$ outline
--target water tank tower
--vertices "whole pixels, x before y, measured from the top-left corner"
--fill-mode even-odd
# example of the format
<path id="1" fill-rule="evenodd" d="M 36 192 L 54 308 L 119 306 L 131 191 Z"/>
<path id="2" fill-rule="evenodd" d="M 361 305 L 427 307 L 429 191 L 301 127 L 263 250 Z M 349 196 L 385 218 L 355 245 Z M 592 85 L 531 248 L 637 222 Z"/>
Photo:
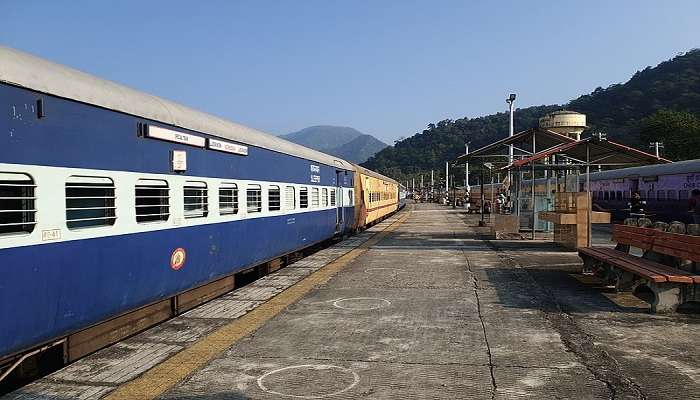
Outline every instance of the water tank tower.
<path id="1" fill-rule="evenodd" d="M 540 128 L 545 129 L 568 136 L 577 140 L 580 140 L 581 133 L 587 128 L 586 123 L 586 115 L 574 111 L 560 110 L 547 114 L 539 119 L 539 124 Z"/>

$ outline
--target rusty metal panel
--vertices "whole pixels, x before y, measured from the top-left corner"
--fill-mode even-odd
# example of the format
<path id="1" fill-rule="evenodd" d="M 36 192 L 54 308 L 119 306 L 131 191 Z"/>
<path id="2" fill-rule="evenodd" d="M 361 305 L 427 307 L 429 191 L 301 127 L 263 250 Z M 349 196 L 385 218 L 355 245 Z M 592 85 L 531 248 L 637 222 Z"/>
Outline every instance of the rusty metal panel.
<path id="1" fill-rule="evenodd" d="M 177 296 L 177 312 L 182 313 L 234 289 L 234 279 L 233 275 L 228 277 L 224 278 L 202 286 L 188 291 Z"/>
<path id="2" fill-rule="evenodd" d="M 168 299 L 145 307 L 73 334 L 68 337 L 68 361 L 71 362 L 101 348 L 114 343 L 154 325 L 171 317 L 172 313 L 170 300 Z"/>

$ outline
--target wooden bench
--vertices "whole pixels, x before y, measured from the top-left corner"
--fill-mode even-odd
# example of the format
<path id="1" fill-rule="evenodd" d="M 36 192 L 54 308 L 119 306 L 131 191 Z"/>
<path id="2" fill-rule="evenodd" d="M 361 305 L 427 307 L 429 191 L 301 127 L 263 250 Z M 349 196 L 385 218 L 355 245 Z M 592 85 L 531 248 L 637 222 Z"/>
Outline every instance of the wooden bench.
<path id="1" fill-rule="evenodd" d="M 594 247 L 579 248 L 579 256 L 584 260 L 584 272 L 594 273 L 615 287 L 619 291 L 633 290 L 640 285 L 646 285 L 654 294 L 654 299 L 651 305 L 652 312 L 674 312 L 680 304 L 690 301 L 700 301 L 700 272 L 697 264 L 700 260 L 700 237 L 659 231 L 649 228 L 621 225 L 613 225 L 613 239 L 617 244 L 616 248 Z M 639 257 L 629 254 L 630 248 L 640 248 L 643 252 L 643 256 Z M 684 264 L 685 269 L 678 268 Z M 687 264 L 692 261 L 696 264 Z"/>

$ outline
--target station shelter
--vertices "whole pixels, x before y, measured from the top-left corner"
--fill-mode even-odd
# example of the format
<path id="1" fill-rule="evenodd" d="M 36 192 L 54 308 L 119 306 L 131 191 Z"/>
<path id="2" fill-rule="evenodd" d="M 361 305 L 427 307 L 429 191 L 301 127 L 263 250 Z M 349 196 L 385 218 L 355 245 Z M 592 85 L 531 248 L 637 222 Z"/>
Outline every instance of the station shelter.
<path id="1" fill-rule="evenodd" d="M 483 170 L 486 163 L 491 164 L 505 178 L 501 183 L 501 188 L 511 196 L 514 204 L 513 213 L 518 216 L 519 229 L 531 232 L 533 239 L 536 231 L 551 231 L 553 227 L 552 223 L 538 218 L 538 211 L 553 211 L 557 193 L 587 193 L 589 215 L 586 222 L 586 241 L 590 243 L 592 214 L 590 203 L 590 174 L 596 171 L 672 162 L 661 157 L 608 140 L 601 133 L 579 140 L 555 132 L 540 128 L 534 128 L 519 133 L 488 145 L 457 158 L 455 164 L 474 164 Z M 513 157 L 510 163 L 509 149 L 513 145 Z"/>

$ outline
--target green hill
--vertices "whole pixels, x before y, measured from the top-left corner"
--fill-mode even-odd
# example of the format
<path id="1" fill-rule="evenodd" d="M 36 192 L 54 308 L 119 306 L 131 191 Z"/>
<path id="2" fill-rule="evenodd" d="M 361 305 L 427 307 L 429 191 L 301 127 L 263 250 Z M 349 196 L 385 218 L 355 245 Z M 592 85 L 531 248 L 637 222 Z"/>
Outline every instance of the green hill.
<path id="1" fill-rule="evenodd" d="M 675 159 L 700 158 L 700 50 L 696 49 L 680 55 L 653 68 L 648 67 L 634 74 L 630 80 L 622 84 L 615 84 L 604 89 L 599 87 L 589 94 L 581 96 L 563 105 L 545 105 L 517 109 L 515 115 L 516 132 L 538 126 L 538 118 L 549 112 L 563 108 L 587 114 L 589 128 L 584 136 L 597 131 L 605 132 L 610 139 L 648 151 L 648 141 L 663 141 L 666 145 L 666 156 Z M 498 113 L 482 117 L 440 121 L 435 124 L 430 123 L 426 129 L 377 153 L 362 165 L 401 180 L 435 169 L 439 173 L 443 171 L 445 161 L 452 160 L 464 152 L 464 144 L 470 141 L 472 150 L 506 136 L 508 131 L 507 113 Z M 460 170 L 456 170 L 456 179 L 463 179 Z"/>

